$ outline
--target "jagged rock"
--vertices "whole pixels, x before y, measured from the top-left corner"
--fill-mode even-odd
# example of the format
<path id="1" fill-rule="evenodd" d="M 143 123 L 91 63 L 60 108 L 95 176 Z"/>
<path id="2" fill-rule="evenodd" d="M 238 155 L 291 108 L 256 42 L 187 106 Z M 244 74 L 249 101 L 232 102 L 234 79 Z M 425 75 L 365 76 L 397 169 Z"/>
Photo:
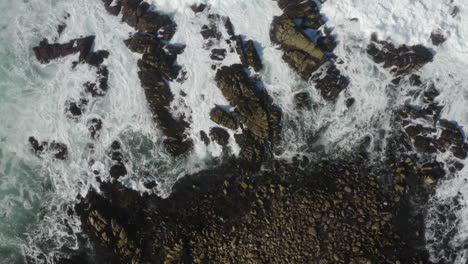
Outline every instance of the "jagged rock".
<path id="1" fill-rule="evenodd" d="M 436 153 L 437 151 L 437 149 L 434 144 L 434 140 L 431 138 L 418 135 L 419 136 L 414 137 L 414 144 L 417 150 L 426 153 Z"/>
<path id="2" fill-rule="evenodd" d="M 210 140 L 207 134 L 202 129 L 200 132 L 200 137 L 204 144 L 207 146 L 210 144 Z"/>
<path id="3" fill-rule="evenodd" d="M 193 142 L 190 140 L 182 140 L 178 138 L 169 138 L 165 140 L 164 141 L 164 146 L 167 152 L 173 156 L 176 157 L 181 155 L 189 151 L 193 146 Z"/>
<path id="4" fill-rule="evenodd" d="M 119 0 L 115 2 L 117 4 L 113 5 L 111 4 L 115 1 L 113 0 L 103 0 L 105 8 L 109 13 L 115 16 L 117 16 L 120 12 L 122 7 L 121 4 L 121 3 L 123 1 Z"/>
<path id="5" fill-rule="evenodd" d="M 215 106 L 210 112 L 210 117 L 212 121 L 227 128 L 234 130 L 236 130 L 238 127 L 237 121 L 233 115 L 225 110 L 218 106 Z"/>
<path id="6" fill-rule="evenodd" d="M 296 50 L 301 52 L 307 55 L 307 60 L 313 60 L 317 64 L 317 68 L 326 61 L 326 57 L 324 53 L 318 49 L 314 43 L 306 37 L 302 31 L 298 28 L 292 20 L 286 17 L 282 16 L 283 17 L 275 17 L 272 23 L 272 27 L 270 33 L 270 37 L 272 41 L 276 44 L 281 45 L 282 48 L 287 51 L 292 51 Z"/>
<path id="7" fill-rule="evenodd" d="M 109 72 L 106 66 L 100 65 L 97 70 L 97 83 L 86 82 L 84 85 L 85 89 L 85 91 L 89 93 L 94 97 L 101 97 L 105 95 L 106 95 L 108 88 L 108 82 Z"/>
<path id="8" fill-rule="evenodd" d="M 334 52 L 332 51 L 336 48 L 337 44 L 334 37 L 328 34 L 327 35 L 319 37 L 317 41 L 317 45 L 322 51 L 327 52 Z"/>
<path id="9" fill-rule="evenodd" d="M 196 13 L 200 13 L 204 11 L 207 7 L 207 5 L 205 4 L 195 4 L 190 6 L 193 12 Z"/>
<path id="10" fill-rule="evenodd" d="M 342 75 L 335 65 L 329 63 L 328 65 L 324 65 L 325 68 L 323 69 L 326 73 L 324 75 L 320 72 L 314 73 L 312 79 L 315 83 L 316 89 L 318 89 L 323 97 L 328 100 L 334 100 L 338 97 L 342 90 L 346 89 L 349 84 L 348 79 Z"/>
<path id="11" fill-rule="evenodd" d="M 92 118 L 87 122 L 88 130 L 90 134 L 91 138 L 95 139 L 99 137 L 100 133 L 100 131 L 102 128 L 102 120 L 97 118 Z"/>
<path id="12" fill-rule="evenodd" d="M 140 54 L 147 53 L 153 53 L 158 51 L 162 49 L 163 45 L 163 44 L 155 35 L 147 33 L 139 32 L 133 35 L 128 39 L 124 41 L 127 47 L 133 52 L 142 53 Z"/>
<path id="13" fill-rule="evenodd" d="M 267 110 L 256 91 L 256 86 L 250 81 L 241 64 L 237 64 L 227 67 L 226 65 L 217 71 L 215 79 L 219 88 L 222 92 L 225 98 L 229 101 L 231 105 L 236 107 L 235 114 L 238 116 L 239 120 L 249 128 L 255 136 L 262 140 L 268 139 L 269 135 L 269 123 Z"/>
<path id="14" fill-rule="evenodd" d="M 155 114 L 161 106 L 169 106 L 174 97 L 170 89 L 168 84 L 157 71 L 140 71 L 138 74 L 140 79 L 141 85 L 144 89 L 145 95 L 152 113 Z"/>
<path id="15" fill-rule="evenodd" d="M 47 153 L 51 153 L 49 154 L 54 158 L 60 160 L 66 160 L 68 157 L 68 151 L 67 147 L 64 143 L 60 143 L 55 141 L 53 141 L 49 143 L 45 141 L 41 142 L 41 143 L 33 137 L 30 137 L 29 140 L 30 143 L 36 156 L 41 157 Z"/>
<path id="16" fill-rule="evenodd" d="M 229 134 L 225 129 L 218 127 L 214 127 L 210 129 L 210 136 L 212 139 L 214 141 L 220 145 L 223 146 L 227 145 L 229 142 L 230 135 Z"/>
<path id="17" fill-rule="evenodd" d="M 164 52 L 157 52 L 153 53 L 144 53 L 142 59 L 138 60 L 138 65 L 141 71 L 150 72 L 159 72 L 162 76 L 168 80 L 172 81 L 176 79 L 179 74 L 180 70 L 179 66 L 175 65 L 176 56 L 172 55 L 165 54 Z"/>
<path id="18" fill-rule="evenodd" d="M 213 60 L 223 61 L 225 59 L 227 51 L 225 50 L 227 49 L 212 49 L 211 52 L 210 58 Z"/>
<path id="19" fill-rule="evenodd" d="M 302 1 L 298 3 L 296 2 L 298 1 L 288 1 L 288 3 L 287 4 L 279 3 L 280 6 L 286 6 L 283 8 L 284 14 L 290 18 L 299 18 L 312 17 L 316 17 L 320 16 L 318 7 L 317 6 L 313 1 Z"/>
<path id="20" fill-rule="evenodd" d="M 306 28 L 306 29 L 309 28 L 317 30 L 322 26 L 325 24 L 320 15 L 316 16 L 317 15 L 312 15 L 314 16 L 311 16 L 304 18 L 302 22 L 301 27 Z"/>
<path id="21" fill-rule="evenodd" d="M 236 43 L 236 50 L 239 56 L 243 66 L 247 68 L 251 67 L 256 71 L 258 72 L 262 70 L 263 66 L 262 62 L 256 48 L 254 43 L 252 40 L 248 40 L 245 45 L 240 35 L 236 36 L 234 36 L 233 39 Z"/>
<path id="22" fill-rule="evenodd" d="M 240 155 L 241 158 L 254 166 L 259 166 L 262 162 L 266 160 L 266 150 L 264 145 L 259 143 L 255 138 L 255 137 L 250 131 L 246 131 L 241 134 L 234 134 L 235 141 L 239 146 L 241 148 Z"/>
<path id="23" fill-rule="evenodd" d="M 396 47 L 392 42 L 381 40 L 379 41 L 376 34 L 372 34 L 371 42 L 367 48 L 367 52 L 376 63 L 383 63 L 383 68 L 391 68 L 391 72 L 397 75 L 402 75 L 411 73 L 413 71 L 417 71 L 425 65 L 433 60 L 433 54 L 428 49 L 421 45 L 409 46 L 403 45 Z"/>
<path id="24" fill-rule="evenodd" d="M 33 50 L 37 59 L 42 63 L 48 63 L 52 60 L 63 57 L 80 52 L 80 62 L 86 59 L 91 51 L 92 45 L 94 41 L 95 36 L 89 36 L 84 38 L 74 39 L 69 42 L 63 44 L 57 43 L 49 44 L 47 39 L 43 39 L 39 44 L 39 46 L 34 47 Z"/>
<path id="25" fill-rule="evenodd" d="M 225 26 L 226 30 L 229 36 L 234 37 L 235 34 L 234 27 L 229 17 L 227 19 L 226 17 Z"/>

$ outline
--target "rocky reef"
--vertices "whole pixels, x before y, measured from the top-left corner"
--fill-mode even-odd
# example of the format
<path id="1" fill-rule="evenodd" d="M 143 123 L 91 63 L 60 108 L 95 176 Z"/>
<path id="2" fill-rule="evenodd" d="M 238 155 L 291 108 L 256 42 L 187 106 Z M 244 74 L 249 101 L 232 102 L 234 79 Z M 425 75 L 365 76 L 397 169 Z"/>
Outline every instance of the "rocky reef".
<path id="1" fill-rule="evenodd" d="M 273 43 L 277 44 L 284 51 L 283 60 L 306 81 L 311 81 L 326 100 L 333 100 L 337 98 L 341 91 L 347 87 L 348 81 L 340 72 L 336 67 L 331 59 L 325 53 L 332 52 L 335 46 L 333 37 L 329 33 L 329 29 L 324 29 L 322 33 L 319 29 L 323 24 L 319 9 L 315 2 L 311 1 L 284 1 L 280 0 L 278 3 L 279 7 L 284 11 L 283 15 L 274 18 L 270 32 L 270 37 Z M 316 42 L 302 30 L 307 28 L 315 30 L 317 35 Z M 296 21 L 301 21 L 298 25 Z"/>
<path id="2" fill-rule="evenodd" d="M 147 2 L 140 0 L 124 0 L 120 1 L 115 5 L 111 5 L 113 1 L 103 0 L 106 10 L 113 15 L 122 14 L 122 21 L 133 27 L 137 32 L 129 39 L 124 42 L 130 50 L 134 52 L 143 54 L 142 58 L 138 61 L 139 77 L 146 96 L 149 108 L 153 114 L 153 118 L 158 128 L 165 134 L 164 144 L 166 151 L 173 156 L 179 156 L 189 151 L 192 147 L 192 143 L 185 134 L 185 130 L 188 125 L 186 121 L 182 118 L 175 118 L 170 112 L 169 107 L 174 97 L 170 88 L 170 82 L 175 80 L 179 76 L 180 68 L 176 63 L 177 56 L 183 52 L 184 47 L 165 43 L 171 40 L 178 26 L 168 16 L 152 10 Z"/>

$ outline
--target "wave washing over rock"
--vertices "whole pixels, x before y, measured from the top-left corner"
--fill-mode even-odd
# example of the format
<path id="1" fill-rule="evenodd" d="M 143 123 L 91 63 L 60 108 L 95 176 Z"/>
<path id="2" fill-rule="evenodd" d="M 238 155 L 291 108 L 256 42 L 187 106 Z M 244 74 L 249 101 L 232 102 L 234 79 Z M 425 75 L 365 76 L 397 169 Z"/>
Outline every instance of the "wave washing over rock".
<path id="1" fill-rule="evenodd" d="M 463 0 L 234 0 L 226 1 L 204 0 L 32 0 L 20 2 L 0 0 L 0 59 L 0 263 L 342 263 L 468 263 L 467 159 L 468 89 L 467 64 L 468 14 Z"/>

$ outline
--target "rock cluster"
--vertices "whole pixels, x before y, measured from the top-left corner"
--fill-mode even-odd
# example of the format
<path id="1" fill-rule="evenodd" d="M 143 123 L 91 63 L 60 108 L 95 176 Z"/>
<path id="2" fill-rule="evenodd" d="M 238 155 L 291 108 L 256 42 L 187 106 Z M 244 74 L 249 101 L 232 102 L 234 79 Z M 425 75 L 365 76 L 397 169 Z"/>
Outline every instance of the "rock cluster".
<path id="1" fill-rule="evenodd" d="M 324 52 L 332 52 L 336 44 L 332 36 L 328 34 L 319 37 L 316 44 L 304 33 L 303 29 L 311 28 L 317 31 L 323 24 L 319 10 L 314 1 L 278 1 L 278 5 L 284 11 L 283 15 L 274 18 L 271 28 L 270 35 L 272 42 L 279 45 L 284 52 L 283 59 L 286 62 L 306 81 L 312 80 L 325 99 L 333 100 L 338 96 L 341 91 L 347 87 L 348 83 L 347 79 L 341 75 L 339 71 L 328 58 Z M 295 21 L 300 21 L 300 25 L 297 25 Z M 325 32 L 330 33 L 326 29 Z M 320 68 L 322 70 L 317 72 Z"/>
<path id="2" fill-rule="evenodd" d="M 391 41 L 379 40 L 376 34 L 372 34 L 371 42 L 367 48 L 367 52 L 376 63 L 383 63 L 383 68 L 391 68 L 391 72 L 398 76 L 410 73 L 418 70 L 428 63 L 432 61 L 433 55 L 428 49 L 421 45 L 417 45 L 411 46 L 403 45 L 396 47 Z"/>
<path id="3" fill-rule="evenodd" d="M 386 191 L 378 181 L 357 164 L 338 165 L 326 162 L 315 165 L 297 166 L 277 161 L 271 169 L 261 173 L 249 174 L 228 165 L 184 178 L 175 187 L 168 200 L 146 195 L 142 197 L 137 192 L 124 188 L 117 182 L 102 184 L 102 196 L 92 191 L 77 208 L 85 229 L 95 241 L 113 250 L 124 263 L 343 263 L 428 263 L 425 252 L 406 242 L 403 227 L 412 225 L 405 220 L 400 210 L 404 194 L 399 189 Z"/>
<path id="4" fill-rule="evenodd" d="M 44 157 L 44 155 L 49 155 L 55 159 L 62 160 L 66 160 L 68 157 L 68 151 L 67 146 L 63 143 L 58 142 L 54 141 L 50 142 L 44 141 L 40 143 L 39 142 L 36 138 L 32 137 L 29 138 L 29 143 L 31 144 L 33 152 L 39 157 Z"/>
<path id="5" fill-rule="evenodd" d="M 192 147 L 192 142 L 185 136 L 185 130 L 188 125 L 183 119 L 176 119 L 170 112 L 169 107 L 174 97 L 169 86 L 169 81 L 174 81 L 178 76 L 181 68 L 176 63 L 177 56 L 183 52 L 184 47 L 165 44 L 165 41 L 170 41 L 175 33 L 177 27 L 175 23 L 166 15 L 153 11 L 147 2 L 140 0 L 126 0 L 118 1 L 117 5 L 111 6 L 111 1 L 107 0 L 103 0 L 107 10 L 114 15 L 122 14 L 122 20 L 131 26 L 135 28 L 138 32 L 125 42 L 129 49 L 135 52 L 143 54 L 142 59 L 138 60 L 139 76 L 141 85 L 144 89 L 147 101 L 154 120 L 165 136 L 164 145 L 167 152 L 174 156 L 179 156 L 189 151 Z"/>
<path id="6" fill-rule="evenodd" d="M 57 43 L 49 44 L 47 39 L 42 40 L 39 45 L 33 48 L 34 54 L 39 62 L 45 64 L 49 63 L 53 60 L 74 54 L 79 53 L 79 60 L 73 63 L 73 69 L 80 63 L 85 63 L 92 67 L 96 70 L 96 82 L 88 82 L 84 84 L 84 93 L 80 99 L 70 99 L 65 102 L 65 112 L 66 116 L 73 120 L 79 120 L 83 114 L 90 100 L 88 94 L 92 97 L 101 97 L 105 95 L 108 89 L 108 82 L 109 72 L 106 66 L 102 64 L 109 55 L 109 52 L 104 50 L 93 51 L 95 36 L 90 36 L 81 38 L 74 39 L 66 43 Z M 30 137 L 29 140 L 36 155 L 41 156 L 45 152 L 54 152 L 54 158 L 63 160 L 66 159 L 68 154 L 66 145 L 53 141 L 52 143 L 42 142 L 40 145 L 34 137 Z M 88 121 L 91 138 L 95 139 L 98 135 L 99 130 L 102 128 L 102 120 L 95 118 Z M 66 26 L 66 24 L 61 24 L 58 29 L 60 34 Z"/>

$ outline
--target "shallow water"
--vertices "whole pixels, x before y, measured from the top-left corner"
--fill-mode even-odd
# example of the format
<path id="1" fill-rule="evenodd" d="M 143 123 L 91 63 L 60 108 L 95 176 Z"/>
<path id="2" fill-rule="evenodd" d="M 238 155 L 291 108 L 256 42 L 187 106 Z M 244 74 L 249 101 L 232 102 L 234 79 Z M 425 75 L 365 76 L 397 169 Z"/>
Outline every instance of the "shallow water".
<path id="1" fill-rule="evenodd" d="M 194 151 L 187 157 L 174 160 L 161 150 L 161 132 L 153 124 L 138 80 L 136 64 L 139 55 L 131 53 L 122 42 L 134 30 L 105 12 L 101 1 L 33 0 L 14 1 L 0 0 L 0 151 L 0 263 L 22 263 L 26 254 L 39 262 L 52 259 L 54 253 L 62 247 L 75 248 L 79 221 L 66 215 L 67 208 L 72 206 L 78 196 L 97 184 L 88 164 L 90 159 L 98 161 L 93 168 L 102 172 L 105 178 L 110 164 L 105 152 L 116 138 L 123 143 L 130 175 L 122 181 L 132 188 L 143 190 L 143 177 L 158 182 L 158 195 L 167 196 L 173 183 L 179 178 L 207 167 L 221 154 L 221 148 L 213 144 L 206 147 L 198 137 L 199 130 L 207 130 L 215 125 L 209 118 L 209 112 L 214 105 L 228 105 L 216 86 L 208 52 L 203 47 L 203 40 L 199 33 L 201 27 L 206 21 L 205 17 L 193 14 L 189 7 L 194 2 L 209 2 L 212 6 L 211 12 L 230 17 L 237 33 L 255 41 L 265 64 L 260 76 L 265 88 L 284 113 L 283 141 L 275 154 L 288 159 L 299 152 L 313 157 L 327 155 L 334 156 L 351 151 L 365 136 L 371 139 L 369 150 L 377 156 L 385 149 L 385 139 L 391 135 L 391 117 L 388 113 L 409 100 L 405 88 L 387 89 L 392 78 L 386 70 L 372 62 L 365 52 L 371 33 L 376 32 L 382 38 L 390 38 L 397 44 L 423 44 L 433 49 L 436 54 L 434 61 L 423 68 L 420 73 L 424 79 L 433 81 L 442 94 L 438 99 L 445 107 L 442 114 L 444 118 L 457 121 L 465 130 L 468 123 L 468 90 L 466 70 L 468 62 L 468 13 L 466 4 L 461 0 L 328 0 L 322 10 L 339 43 L 335 53 L 340 60 L 339 69 L 352 82 L 335 103 L 325 102 L 313 87 L 302 82 L 281 59 L 282 53 L 269 40 L 269 29 L 273 16 L 282 14 L 275 2 L 270 0 L 193 1 L 187 0 L 152 0 L 157 9 L 170 14 L 180 28 L 171 42 L 188 45 L 185 51 L 177 60 L 184 68 L 188 78 L 183 84 L 171 83 L 171 89 L 176 96 L 171 108 L 175 114 L 186 116 L 191 124 L 188 132 L 195 144 Z M 110 89 L 106 96 L 91 103 L 80 121 L 69 120 L 64 113 L 65 100 L 81 98 L 83 82 L 95 79 L 95 72 L 84 64 L 72 70 L 71 65 L 76 56 L 61 59 L 44 66 L 36 61 L 31 49 L 44 37 L 61 42 L 91 34 L 96 35 L 96 48 L 110 51 L 110 56 L 105 62 L 110 72 Z M 31 152 L 27 140 L 30 135 L 42 140 L 56 140 L 69 145 L 70 159 L 64 162 L 36 158 Z M 468 194 L 467 169 L 440 184 L 430 207 L 437 212 L 437 205 L 449 201 L 460 192 L 462 197 Z M 461 199 L 461 207 L 455 211 L 458 220 L 452 223 L 457 231 L 450 244 L 459 254 L 457 263 L 464 263 L 466 257 L 460 247 L 468 239 L 468 208 L 465 199 Z M 305 91 L 311 92 L 314 107 L 312 111 L 297 111 L 294 106 L 294 93 Z M 94 117 L 102 117 L 104 125 L 101 138 L 93 143 L 88 136 L 86 121 Z M 433 29 L 440 29 L 450 35 L 447 42 L 439 48 L 431 45 L 429 36 Z M 435 214 L 429 214 L 427 220 L 427 240 L 437 239 L 451 228 L 434 233 Z M 428 244 L 434 260 L 442 258 L 438 245 Z M 345 105 L 346 98 L 356 98 L 356 104 L 349 110 Z M 56 29 L 64 21 L 68 26 L 59 38 Z M 235 154 L 240 150 L 232 139 L 229 145 Z M 238 62 L 237 56 L 228 56 L 226 64 Z M 95 146 L 95 153 L 90 153 L 86 147 L 91 141 Z M 456 6 L 460 12 L 454 17 L 450 16 Z M 71 18 L 63 19 L 68 12 Z M 188 96 L 180 96 L 182 90 Z"/>

